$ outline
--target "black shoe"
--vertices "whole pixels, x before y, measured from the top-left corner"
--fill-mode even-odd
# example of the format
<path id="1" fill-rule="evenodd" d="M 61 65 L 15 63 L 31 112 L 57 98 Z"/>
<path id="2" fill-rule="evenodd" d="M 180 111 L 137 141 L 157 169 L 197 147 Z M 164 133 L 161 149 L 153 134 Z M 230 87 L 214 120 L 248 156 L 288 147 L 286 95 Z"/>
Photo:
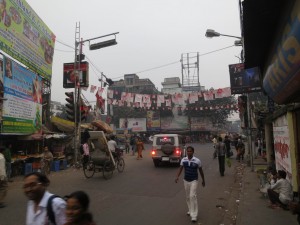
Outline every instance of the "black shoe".
<path id="1" fill-rule="evenodd" d="M 193 218 L 191 219 L 192 223 L 196 223 L 197 221 L 197 219 L 195 218 Z"/>
<path id="2" fill-rule="evenodd" d="M 6 207 L 6 204 L 2 203 L 0 203 L 0 208 L 2 208 Z"/>

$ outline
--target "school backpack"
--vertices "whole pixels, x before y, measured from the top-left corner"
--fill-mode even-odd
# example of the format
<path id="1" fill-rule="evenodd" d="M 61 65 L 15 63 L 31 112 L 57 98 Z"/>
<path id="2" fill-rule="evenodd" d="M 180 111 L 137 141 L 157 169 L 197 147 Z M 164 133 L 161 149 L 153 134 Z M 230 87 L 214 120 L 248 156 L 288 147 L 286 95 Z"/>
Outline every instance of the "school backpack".
<path id="1" fill-rule="evenodd" d="M 51 195 L 48 200 L 47 205 L 47 212 L 48 220 L 52 223 L 50 224 L 56 225 L 55 217 L 54 212 L 52 207 L 52 203 L 54 198 L 62 198 L 59 196 L 55 195 Z"/>

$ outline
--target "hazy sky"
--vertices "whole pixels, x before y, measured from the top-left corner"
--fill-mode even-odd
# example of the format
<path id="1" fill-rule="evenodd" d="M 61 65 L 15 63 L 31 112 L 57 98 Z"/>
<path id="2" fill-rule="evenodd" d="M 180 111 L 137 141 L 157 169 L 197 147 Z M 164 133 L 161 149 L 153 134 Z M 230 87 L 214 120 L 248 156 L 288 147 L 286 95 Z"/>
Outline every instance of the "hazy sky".
<path id="1" fill-rule="evenodd" d="M 90 65 L 90 84 L 100 86 L 99 80 L 102 71 L 107 77 L 117 81 L 126 74 L 135 73 L 141 78 L 149 78 L 160 91 L 162 81 L 167 77 L 182 77 L 180 60 L 183 53 L 199 52 L 200 56 L 199 72 L 201 85 L 206 87 L 221 88 L 230 86 L 228 65 L 238 63 L 241 47 L 234 46 L 230 48 L 209 54 L 206 53 L 233 45 L 236 39 L 227 37 L 217 37 L 210 39 L 205 37 L 206 29 L 213 29 L 219 33 L 240 36 L 240 25 L 238 5 L 238 0 L 105 0 L 88 0 L 84 1 L 76 0 L 26 0 L 33 9 L 55 34 L 57 39 L 55 47 L 52 82 L 52 100 L 65 103 L 65 92 L 73 89 L 64 89 L 62 84 L 63 78 L 63 63 L 73 62 L 75 54 L 74 50 L 76 22 L 80 22 L 80 36 L 84 40 L 116 32 L 120 32 L 117 36 L 117 45 L 93 51 L 89 50 L 88 43 L 83 48 L 83 52 L 94 65 Z M 90 102 L 95 101 L 95 96 L 88 91 L 83 93 Z M 147 70 L 153 68 L 168 65 L 157 69 Z M 99 38 L 96 42 L 103 41 Z M 191 73 L 197 72 L 191 69 Z"/>

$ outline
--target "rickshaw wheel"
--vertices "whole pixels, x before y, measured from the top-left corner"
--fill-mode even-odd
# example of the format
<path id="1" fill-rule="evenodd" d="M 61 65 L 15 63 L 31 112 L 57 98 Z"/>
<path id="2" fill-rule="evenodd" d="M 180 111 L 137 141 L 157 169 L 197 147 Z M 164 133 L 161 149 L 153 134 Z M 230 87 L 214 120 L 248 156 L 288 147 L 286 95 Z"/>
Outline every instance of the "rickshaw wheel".
<path id="1" fill-rule="evenodd" d="M 84 165 L 83 168 L 84 174 L 86 178 L 90 178 L 94 175 L 95 171 L 95 163 L 94 165 L 93 161 L 90 161 Z"/>
<path id="2" fill-rule="evenodd" d="M 117 169 L 119 173 L 120 171 L 120 173 L 124 171 L 125 166 L 125 162 L 123 158 L 119 158 L 119 159 L 116 163 L 117 165 Z"/>
<path id="3" fill-rule="evenodd" d="M 112 162 L 110 161 L 105 161 L 103 167 L 102 172 L 103 170 L 103 176 L 106 180 L 111 178 L 113 174 L 114 167 Z"/>

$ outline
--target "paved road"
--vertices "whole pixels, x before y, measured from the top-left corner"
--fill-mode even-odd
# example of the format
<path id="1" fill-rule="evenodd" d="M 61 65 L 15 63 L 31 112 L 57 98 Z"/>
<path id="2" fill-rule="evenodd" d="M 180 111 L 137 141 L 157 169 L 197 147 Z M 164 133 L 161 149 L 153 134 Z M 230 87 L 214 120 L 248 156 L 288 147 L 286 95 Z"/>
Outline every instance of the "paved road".
<path id="1" fill-rule="evenodd" d="M 76 190 L 84 190 L 89 193 L 91 200 L 91 210 L 97 223 L 103 225 L 122 225 L 126 224 L 135 225 L 172 225 L 177 225 L 192 224 L 186 214 L 187 209 L 186 207 L 182 180 L 176 185 L 174 181 L 178 168 L 163 166 L 155 169 L 151 159 L 150 152 L 151 145 L 144 151 L 144 160 L 136 160 L 134 156 L 125 155 L 126 168 L 123 174 L 115 173 L 112 179 L 106 181 L 102 176 L 102 174 L 96 173 L 92 179 L 85 179 L 82 172 L 70 168 L 64 171 L 57 172 L 53 172 L 50 178 L 51 180 L 50 191 L 62 196 L 70 193 Z M 196 150 L 195 155 L 202 159 L 206 181 L 206 187 L 199 186 L 199 192 L 198 199 L 200 208 L 198 224 L 217 225 L 236 217 L 234 206 L 237 196 L 235 196 L 236 174 L 236 167 L 226 168 L 225 177 L 219 176 L 217 160 L 212 160 L 212 155 L 213 149 L 211 144 L 195 144 Z M 24 224 L 26 208 L 26 199 L 21 189 L 22 183 L 22 177 L 17 177 L 15 181 L 9 185 L 9 193 L 7 197 L 7 207 L 0 210 L 0 225 L 9 225 Z"/>

